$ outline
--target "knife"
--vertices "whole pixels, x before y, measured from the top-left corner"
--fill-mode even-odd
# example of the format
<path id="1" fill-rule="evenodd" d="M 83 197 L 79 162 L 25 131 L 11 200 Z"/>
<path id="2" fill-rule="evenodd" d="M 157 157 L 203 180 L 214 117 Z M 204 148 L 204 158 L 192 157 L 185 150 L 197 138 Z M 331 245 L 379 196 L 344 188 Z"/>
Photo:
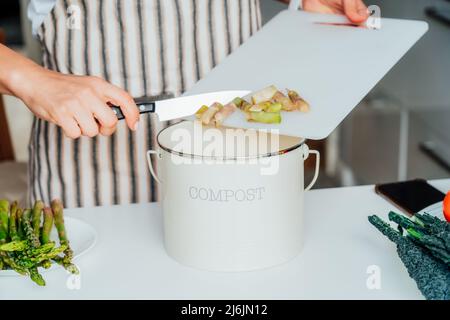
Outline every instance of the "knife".
<path id="1" fill-rule="evenodd" d="M 159 121 L 166 121 L 191 116 L 203 105 L 209 106 L 216 102 L 224 104 L 231 102 L 234 98 L 247 96 L 251 91 L 237 91 L 221 91 L 195 95 L 185 96 L 157 101 L 149 97 L 143 97 L 134 99 L 137 106 L 138 106 L 140 114 L 155 113 L 158 115 Z M 110 106 L 119 120 L 126 119 L 119 106 Z"/>

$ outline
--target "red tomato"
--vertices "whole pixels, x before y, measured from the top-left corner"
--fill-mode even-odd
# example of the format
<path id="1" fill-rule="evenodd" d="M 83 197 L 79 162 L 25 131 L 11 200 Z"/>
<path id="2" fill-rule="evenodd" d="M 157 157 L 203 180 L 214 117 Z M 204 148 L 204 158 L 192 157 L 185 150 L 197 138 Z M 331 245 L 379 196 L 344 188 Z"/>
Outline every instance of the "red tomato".
<path id="1" fill-rule="evenodd" d="M 449 191 L 446 196 L 443 202 L 443 210 L 445 218 L 449 223 L 450 221 L 450 191 Z"/>

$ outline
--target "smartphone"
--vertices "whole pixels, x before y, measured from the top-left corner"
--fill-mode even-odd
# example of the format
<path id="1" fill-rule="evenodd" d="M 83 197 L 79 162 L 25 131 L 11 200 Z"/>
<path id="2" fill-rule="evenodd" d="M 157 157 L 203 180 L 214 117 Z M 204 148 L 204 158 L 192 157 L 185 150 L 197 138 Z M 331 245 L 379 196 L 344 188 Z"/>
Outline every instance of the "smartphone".
<path id="1" fill-rule="evenodd" d="M 433 204 L 443 201 L 445 197 L 445 194 L 433 187 L 424 179 L 417 179 L 409 181 L 381 184 L 375 186 L 375 192 L 385 198 L 407 214 L 412 215 L 424 209 Z"/>
<path id="2" fill-rule="evenodd" d="M 428 7 L 425 9 L 425 13 L 429 16 L 442 22 L 450 26 L 450 10 L 437 7 Z"/>

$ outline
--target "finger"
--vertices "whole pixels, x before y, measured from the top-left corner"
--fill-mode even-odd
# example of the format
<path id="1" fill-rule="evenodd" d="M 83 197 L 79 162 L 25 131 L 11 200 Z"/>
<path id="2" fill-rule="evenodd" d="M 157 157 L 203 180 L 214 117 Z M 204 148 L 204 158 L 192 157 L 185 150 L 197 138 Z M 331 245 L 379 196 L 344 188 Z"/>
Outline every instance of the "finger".
<path id="1" fill-rule="evenodd" d="M 74 117 L 77 122 L 79 127 L 80 127 L 82 135 L 90 137 L 95 137 L 99 132 L 99 126 L 97 122 L 96 122 L 93 114 L 89 109 L 83 108 L 79 108 L 78 110 L 74 112 Z"/>
<path id="2" fill-rule="evenodd" d="M 366 5 L 363 0 L 356 0 L 357 6 L 357 10 L 360 16 L 364 19 L 363 21 L 367 20 L 369 18 L 370 14 L 368 7 Z"/>
<path id="3" fill-rule="evenodd" d="M 106 136 L 110 136 L 115 133 L 116 129 L 116 126 L 112 127 L 106 127 L 100 126 L 99 131 L 101 135 Z"/>
<path id="4" fill-rule="evenodd" d="M 58 121 L 57 120 L 58 125 L 62 128 L 64 133 L 68 138 L 75 139 L 79 138 L 81 135 L 81 130 L 74 118 L 67 117 Z"/>
<path id="5" fill-rule="evenodd" d="M 95 117 L 100 125 L 100 133 L 104 135 L 110 135 L 114 133 L 116 129 L 116 126 L 118 122 L 118 118 L 112 110 L 106 103 L 99 99 L 99 102 L 92 105 L 92 109 Z"/>
<path id="6" fill-rule="evenodd" d="M 104 90 L 104 95 L 108 98 L 109 102 L 113 103 L 115 105 L 119 106 L 121 110 L 125 117 L 128 127 L 132 130 L 136 131 L 138 126 L 139 118 L 139 110 L 134 101 L 132 97 L 125 91 L 113 85 L 108 83 Z"/>
<path id="7" fill-rule="evenodd" d="M 344 11 L 349 20 L 355 23 L 360 23 L 365 21 L 368 17 L 368 13 L 367 8 L 363 2 L 362 0 L 344 0 Z"/>
<path id="8" fill-rule="evenodd" d="M 307 11 L 308 12 L 313 12 L 327 14 L 332 14 L 339 13 L 339 11 L 334 8 L 332 7 L 334 6 L 325 5 L 319 1 L 307 1 L 303 3 L 303 10 Z"/>

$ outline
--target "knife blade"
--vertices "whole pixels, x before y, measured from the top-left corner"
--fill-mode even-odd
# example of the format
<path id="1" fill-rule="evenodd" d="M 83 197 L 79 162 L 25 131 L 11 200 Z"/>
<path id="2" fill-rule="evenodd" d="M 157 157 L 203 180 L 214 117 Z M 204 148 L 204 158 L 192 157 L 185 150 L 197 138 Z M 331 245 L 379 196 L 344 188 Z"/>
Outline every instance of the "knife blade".
<path id="1" fill-rule="evenodd" d="M 251 91 L 235 90 L 237 91 L 221 91 L 195 95 L 187 96 L 156 101 L 149 97 L 143 97 L 134 99 L 137 106 L 138 106 L 140 114 L 153 113 L 157 113 L 159 121 L 166 121 L 191 116 L 203 105 L 209 106 L 214 103 L 217 102 L 224 104 L 231 102 L 234 98 L 247 96 Z M 119 120 L 125 119 L 125 117 L 119 106 L 110 106 Z"/>

